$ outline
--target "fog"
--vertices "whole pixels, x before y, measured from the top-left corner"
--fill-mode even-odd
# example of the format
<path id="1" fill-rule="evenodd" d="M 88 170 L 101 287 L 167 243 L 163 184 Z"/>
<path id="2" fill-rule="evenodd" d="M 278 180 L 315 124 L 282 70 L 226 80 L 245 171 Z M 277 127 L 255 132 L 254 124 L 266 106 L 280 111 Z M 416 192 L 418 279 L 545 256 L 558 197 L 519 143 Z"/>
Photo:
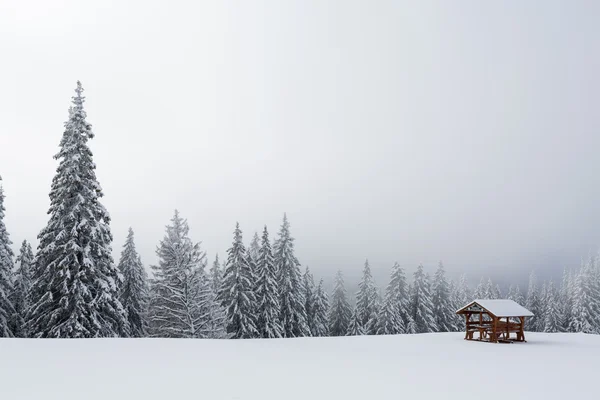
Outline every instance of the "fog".
<path id="1" fill-rule="evenodd" d="M 299 260 L 321 277 L 331 278 L 337 268 L 357 277 L 368 257 L 380 285 L 395 260 L 412 272 L 420 262 L 431 271 L 441 259 L 452 277 L 466 271 L 473 281 L 488 275 L 500 281 L 526 277 L 533 268 L 542 276 L 554 275 L 600 246 L 600 73 L 600 3 L 592 1 L 499 2 L 395 1 L 155 1 L 103 2 L 3 0 L 0 4 L 0 169 L 6 196 L 6 223 L 16 250 L 23 238 L 36 243 L 36 236 L 47 220 L 48 194 L 57 163 L 52 157 L 57 151 L 76 81 L 82 80 L 87 98 L 86 109 L 96 137 L 90 143 L 112 221 L 114 255 L 117 260 L 129 226 L 133 227 L 144 264 L 156 263 L 155 249 L 176 207 L 189 222 L 193 240 L 201 241 L 210 261 L 229 247 L 236 220 L 240 222 L 246 241 L 266 224 L 274 237 L 285 211 L 290 220 Z"/>

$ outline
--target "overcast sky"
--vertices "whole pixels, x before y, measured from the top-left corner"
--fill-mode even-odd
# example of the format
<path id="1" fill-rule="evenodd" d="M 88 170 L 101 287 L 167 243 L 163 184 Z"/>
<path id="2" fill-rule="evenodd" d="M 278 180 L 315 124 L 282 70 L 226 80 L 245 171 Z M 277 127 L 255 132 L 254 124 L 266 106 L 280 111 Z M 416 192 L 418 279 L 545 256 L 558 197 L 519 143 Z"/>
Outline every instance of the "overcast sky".
<path id="1" fill-rule="evenodd" d="M 239 221 L 247 240 L 266 223 L 274 236 L 285 211 L 289 215 L 300 261 L 328 279 L 339 268 L 357 276 L 367 256 L 379 276 L 385 276 L 396 259 L 411 272 L 420 262 L 431 269 L 442 259 L 452 275 L 467 270 L 471 277 L 525 275 L 534 267 L 542 274 L 576 264 L 600 243 L 600 1 L 504 1 L 500 2 L 396 1 L 96 1 L 0 0 L 0 169 L 6 194 L 6 224 L 16 248 L 23 239 L 34 241 L 47 220 L 48 194 L 57 163 L 54 159 L 76 80 L 81 80 L 86 90 L 88 119 L 97 137 L 90 143 L 112 221 L 116 259 L 130 225 L 135 229 L 138 248 L 146 265 L 157 261 L 154 251 L 176 207 L 189 222 L 193 240 L 201 241 L 211 261 L 217 251 L 222 257 L 230 243 L 235 222 Z"/>

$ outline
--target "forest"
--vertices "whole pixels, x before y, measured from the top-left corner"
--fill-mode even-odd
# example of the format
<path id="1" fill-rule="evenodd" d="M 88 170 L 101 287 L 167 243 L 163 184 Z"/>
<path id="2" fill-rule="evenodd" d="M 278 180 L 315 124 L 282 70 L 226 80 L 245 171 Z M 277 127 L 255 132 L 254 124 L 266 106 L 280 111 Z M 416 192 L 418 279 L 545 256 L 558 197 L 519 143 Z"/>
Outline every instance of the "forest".
<path id="1" fill-rule="evenodd" d="M 600 257 L 591 257 L 576 268 L 566 270 L 560 282 L 538 282 L 533 271 L 526 291 L 514 284 L 505 294 L 489 279 L 483 279 L 475 289 L 470 288 L 464 275 L 456 282 L 447 278 L 443 263 L 431 274 L 420 264 L 410 279 L 398 263 L 392 264 L 388 286 L 381 290 L 374 282 L 368 260 L 364 264 L 362 278 L 356 290 L 355 303 L 351 305 L 341 270 L 336 274 L 333 291 L 328 293 L 321 279 L 315 279 L 309 268 L 303 268 L 296 256 L 290 223 L 285 215 L 274 239 L 266 227 L 246 244 L 239 223 L 233 230 L 231 246 L 222 261 L 217 257 L 209 262 L 200 244 L 189 237 L 189 225 L 176 210 L 157 248 L 158 264 L 150 267 L 152 273 L 149 277 L 135 246 L 134 230 L 130 229 L 117 264 L 112 256 L 113 237 L 110 228 L 110 215 L 101 202 L 103 192 L 95 173 L 96 166 L 88 143 L 94 136 L 84 108 L 83 87 L 78 82 L 56 158 L 59 164 L 51 186 L 47 225 L 38 234 L 39 243 L 35 252 L 29 242 L 23 241 L 17 254 L 13 252 L 11 239 L 5 223 L 4 193 L 0 185 L 0 337 L 48 338 L 142 337 L 235 339 L 407 334 L 461 331 L 465 322 L 454 311 L 474 299 L 509 298 L 526 307 L 535 314 L 526 324 L 527 331 L 600 333 Z"/>

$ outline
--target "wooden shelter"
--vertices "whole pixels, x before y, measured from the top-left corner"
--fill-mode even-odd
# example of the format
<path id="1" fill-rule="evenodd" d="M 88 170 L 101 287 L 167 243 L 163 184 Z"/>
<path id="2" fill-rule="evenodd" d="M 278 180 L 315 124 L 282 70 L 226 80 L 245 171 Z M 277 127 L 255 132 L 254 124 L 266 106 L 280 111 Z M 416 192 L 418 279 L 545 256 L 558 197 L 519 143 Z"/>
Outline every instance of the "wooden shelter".
<path id="1" fill-rule="evenodd" d="M 455 312 L 466 316 L 466 332 L 465 339 L 492 342 L 496 343 L 499 342 L 509 343 L 514 341 L 525 342 L 524 328 L 525 318 L 535 315 L 519 304 L 511 300 L 499 299 L 493 300 L 475 300 Z M 479 335 L 474 337 L 475 332 Z"/>

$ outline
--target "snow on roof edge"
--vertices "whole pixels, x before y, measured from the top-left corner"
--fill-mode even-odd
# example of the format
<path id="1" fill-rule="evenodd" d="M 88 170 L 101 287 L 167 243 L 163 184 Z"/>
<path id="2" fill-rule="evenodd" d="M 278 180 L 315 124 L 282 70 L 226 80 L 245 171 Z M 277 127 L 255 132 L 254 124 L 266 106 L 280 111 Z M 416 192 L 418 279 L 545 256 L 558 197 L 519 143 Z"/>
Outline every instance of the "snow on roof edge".
<path id="1" fill-rule="evenodd" d="M 497 317 L 513 317 L 520 316 L 531 317 L 535 315 L 532 312 L 512 300 L 504 299 L 477 299 L 470 302 L 455 312 L 458 313 L 474 303 L 476 303 L 492 314 Z"/>

